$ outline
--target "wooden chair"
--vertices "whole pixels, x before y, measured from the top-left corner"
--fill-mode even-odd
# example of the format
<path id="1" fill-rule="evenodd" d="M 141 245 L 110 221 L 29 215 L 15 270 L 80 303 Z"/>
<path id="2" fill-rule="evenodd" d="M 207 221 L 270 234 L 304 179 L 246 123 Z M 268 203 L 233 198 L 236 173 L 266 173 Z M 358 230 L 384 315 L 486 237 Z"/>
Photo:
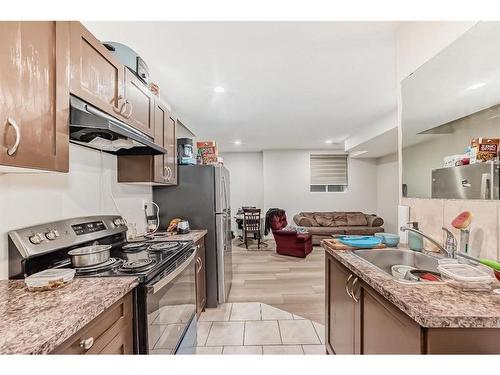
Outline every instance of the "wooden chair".
<path id="1" fill-rule="evenodd" d="M 253 208 L 243 208 L 243 237 L 246 248 L 248 249 L 248 237 L 251 236 L 258 241 L 258 249 L 260 249 L 261 237 L 261 209 Z"/>

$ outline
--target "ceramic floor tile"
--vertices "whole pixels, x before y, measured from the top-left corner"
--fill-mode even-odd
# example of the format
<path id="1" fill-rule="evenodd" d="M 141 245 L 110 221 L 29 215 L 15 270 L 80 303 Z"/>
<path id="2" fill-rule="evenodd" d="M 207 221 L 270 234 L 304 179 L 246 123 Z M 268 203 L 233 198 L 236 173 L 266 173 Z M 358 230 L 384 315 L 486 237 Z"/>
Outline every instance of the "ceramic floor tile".
<path id="1" fill-rule="evenodd" d="M 195 355 L 218 355 L 222 354 L 223 347 L 221 346 L 214 346 L 210 347 L 198 347 L 197 346 Z"/>
<path id="2" fill-rule="evenodd" d="M 284 344 L 320 344 L 320 341 L 318 337 L 311 321 L 307 320 L 279 320 L 279 326 L 283 343 Z"/>
<path id="3" fill-rule="evenodd" d="M 303 350 L 305 355 L 326 355 L 326 349 L 324 345 L 302 345 Z"/>
<path id="4" fill-rule="evenodd" d="M 292 314 L 288 312 L 274 307 L 266 304 L 261 304 L 261 308 L 262 320 L 282 320 L 293 319 L 293 315 Z"/>
<path id="5" fill-rule="evenodd" d="M 261 319 L 260 303 L 233 303 L 230 318 L 231 321 L 260 320 Z"/>
<path id="6" fill-rule="evenodd" d="M 204 346 L 206 343 L 212 324 L 212 322 L 197 322 L 197 346 Z"/>
<path id="7" fill-rule="evenodd" d="M 232 303 L 227 303 L 225 304 L 221 304 L 216 308 L 206 308 L 206 311 L 202 312 L 200 316 L 199 321 L 228 321 L 230 316 Z"/>
<path id="8" fill-rule="evenodd" d="M 302 347 L 299 345 L 275 345 L 271 346 L 263 346 L 263 354 L 266 355 L 300 355 L 304 354 Z"/>
<path id="9" fill-rule="evenodd" d="M 312 321 L 313 326 L 320 340 L 321 344 L 324 344 L 325 338 L 325 326 L 321 324 L 314 321 Z"/>
<path id="10" fill-rule="evenodd" d="M 269 345 L 282 344 L 281 339 L 277 321 L 246 321 L 245 324 L 245 332 L 244 345 Z"/>
<path id="11" fill-rule="evenodd" d="M 261 355 L 262 353 L 262 346 L 224 346 L 222 354 L 225 355 Z"/>
<path id="12" fill-rule="evenodd" d="M 304 320 L 305 318 L 301 316 L 294 314 L 293 315 L 293 319 L 296 320 Z"/>
<path id="13" fill-rule="evenodd" d="M 245 324 L 244 322 L 213 322 L 206 342 L 206 346 L 220 346 L 239 345 L 243 345 L 243 340 Z"/>

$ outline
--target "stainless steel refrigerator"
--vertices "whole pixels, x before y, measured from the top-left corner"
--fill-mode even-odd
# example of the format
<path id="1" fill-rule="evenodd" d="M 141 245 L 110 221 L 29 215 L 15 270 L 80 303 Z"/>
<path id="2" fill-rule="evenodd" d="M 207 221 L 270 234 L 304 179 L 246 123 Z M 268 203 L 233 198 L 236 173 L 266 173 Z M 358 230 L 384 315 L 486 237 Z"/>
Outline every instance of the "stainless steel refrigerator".
<path id="1" fill-rule="evenodd" d="M 165 229 L 172 218 L 181 218 L 189 221 L 191 229 L 207 229 L 208 233 L 206 237 L 206 263 L 207 307 L 214 307 L 226 301 L 230 290 L 232 279 L 232 245 L 230 195 L 230 182 L 229 171 L 222 166 L 180 165 L 178 172 L 178 185 L 162 187 L 157 186 L 153 188 L 153 199 L 160 207 L 160 226 Z"/>
<path id="2" fill-rule="evenodd" d="M 498 162 L 488 162 L 454 167 L 436 169 L 432 170 L 432 198 L 453 199 L 476 199 L 495 200 L 499 199 L 499 174 L 500 166 Z"/>

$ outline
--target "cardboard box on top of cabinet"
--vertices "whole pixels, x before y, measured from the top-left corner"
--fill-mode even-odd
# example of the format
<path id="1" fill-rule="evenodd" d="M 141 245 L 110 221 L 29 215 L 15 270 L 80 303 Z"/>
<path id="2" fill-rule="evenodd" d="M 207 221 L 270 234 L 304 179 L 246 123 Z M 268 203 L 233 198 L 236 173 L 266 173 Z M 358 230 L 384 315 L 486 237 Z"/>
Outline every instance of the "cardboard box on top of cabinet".
<path id="1" fill-rule="evenodd" d="M 197 154 L 202 164 L 218 164 L 218 152 L 217 147 L 215 141 L 199 141 L 196 143 L 197 149 Z"/>
<path id="2" fill-rule="evenodd" d="M 471 164 L 478 162 L 484 162 L 496 159 L 498 155 L 500 140 L 499 138 L 475 138 L 471 140 Z"/>

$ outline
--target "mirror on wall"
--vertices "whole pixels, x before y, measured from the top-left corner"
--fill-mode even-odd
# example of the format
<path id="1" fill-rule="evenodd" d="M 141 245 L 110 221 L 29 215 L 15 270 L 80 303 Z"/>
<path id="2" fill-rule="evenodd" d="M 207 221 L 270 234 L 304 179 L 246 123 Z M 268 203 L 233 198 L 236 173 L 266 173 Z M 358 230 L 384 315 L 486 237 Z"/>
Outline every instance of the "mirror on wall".
<path id="1" fill-rule="evenodd" d="M 421 198 L 480 199 L 499 199 L 499 168 L 498 157 L 500 138 L 500 22 L 480 22 L 473 27 L 439 54 L 435 56 L 402 82 L 402 172 L 403 196 Z"/>

